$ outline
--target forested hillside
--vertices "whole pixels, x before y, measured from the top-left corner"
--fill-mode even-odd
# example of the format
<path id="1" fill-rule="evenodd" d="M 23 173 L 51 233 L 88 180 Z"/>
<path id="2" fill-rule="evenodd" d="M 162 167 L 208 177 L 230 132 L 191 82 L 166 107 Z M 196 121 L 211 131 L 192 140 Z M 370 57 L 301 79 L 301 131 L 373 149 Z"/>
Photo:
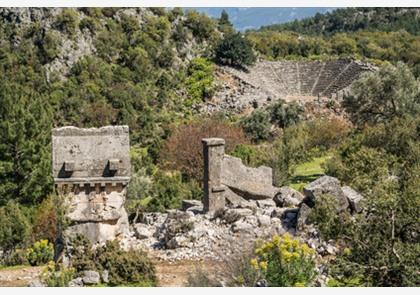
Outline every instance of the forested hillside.
<path id="1" fill-rule="evenodd" d="M 377 31 L 383 31 L 387 32 L 403 30 L 415 35 L 419 34 L 420 28 L 420 10 L 416 8 L 384 7 L 370 8 L 356 8 L 345 8 L 339 9 L 323 14 L 318 13 L 313 17 L 306 18 L 302 20 L 298 20 L 284 24 L 279 24 L 262 27 L 261 30 L 290 31 L 294 31 L 300 33 L 315 35 L 330 35 L 341 32 L 355 32 L 360 30 Z"/>

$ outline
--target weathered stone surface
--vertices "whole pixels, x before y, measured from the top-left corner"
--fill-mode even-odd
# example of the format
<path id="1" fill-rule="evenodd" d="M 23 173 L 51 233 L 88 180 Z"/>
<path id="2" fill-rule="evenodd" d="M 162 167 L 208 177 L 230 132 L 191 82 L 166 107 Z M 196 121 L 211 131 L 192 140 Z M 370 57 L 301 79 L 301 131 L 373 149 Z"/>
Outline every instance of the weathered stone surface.
<path id="1" fill-rule="evenodd" d="M 253 168 L 247 167 L 242 163 L 241 159 L 233 157 L 228 155 L 224 155 L 222 164 L 221 175 L 221 182 L 237 194 L 246 199 L 272 199 L 275 195 L 278 189 L 272 185 L 272 169 L 268 167 L 262 166 L 258 168 Z"/>
<path id="2" fill-rule="evenodd" d="M 182 200 L 182 210 L 186 211 L 188 209 L 192 207 L 203 206 L 202 202 L 198 200 Z"/>
<path id="3" fill-rule="evenodd" d="M 317 197 L 321 196 L 326 194 L 331 195 L 336 197 L 338 201 L 338 210 L 345 210 L 349 207 L 349 203 L 341 188 L 339 180 L 336 178 L 328 176 L 323 176 L 304 187 L 304 193 L 306 197 L 304 201 L 309 207 L 313 207 L 315 205 Z"/>
<path id="4" fill-rule="evenodd" d="M 104 283 L 108 283 L 109 281 L 109 272 L 108 270 L 104 270 L 103 272 L 102 270 L 101 276 L 102 280 Z"/>
<path id="5" fill-rule="evenodd" d="M 285 186 L 280 188 L 278 192 L 273 199 L 277 206 L 280 207 L 295 207 L 297 206 L 303 201 L 304 197 L 301 193 L 289 187 Z"/>
<path id="6" fill-rule="evenodd" d="M 302 231 L 305 227 L 308 215 L 309 215 L 310 211 L 311 210 L 309 206 L 304 203 L 302 203 L 299 209 L 297 217 L 297 225 L 296 227 L 298 231 Z"/>
<path id="7" fill-rule="evenodd" d="M 347 198 L 349 202 L 350 206 L 352 212 L 360 213 L 362 210 L 361 203 L 363 199 L 363 196 L 351 188 L 347 186 L 341 187 L 344 194 Z"/>
<path id="8" fill-rule="evenodd" d="M 83 279 L 80 277 L 78 277 L 74 279 L 69 282 L 68 287 L 83 287 L 84 283 L 83 285 Z"/>
<path id="9" fill-rule="evenodd" d="M 46 287 L 39 279 L 35 279 L 31 281 L 30 281 L 28 285 L 26 286 L 29 287 Z"/>
<path id="10" fill-rule="evenodd" d="M 269 199 L 266 199 L 262 200 L 257 200 L 256 202 L 258 207 L 264 209 L 275 207 L 276 207 L 276 203 L 273 200 Z"/>
<path id="11" fill-rule="evenodd" d="M 273 218 L 277 218 L 282 219 L 284 214 L 288 209 L 289 208 L 274 208 L 272 212 L 271 213 L 271 217 Z"/>
<path id="12" fill-rule="evenodd" d="M 224 192 L 226 188 L 222 185 L 221 178 L 222 161 L 224 154 L 224 146 L 225 142 L 224 139 L 218 138 L 207 138 L 202 140 L 203 145 L 204 167 L 204 176 L 203 180 L 204 194 L 204 198 L 203 202 L 204 208 L 204 212 L 208 212 L 213 214 L 224 209 L 225 203 Z"/>
<path id="13" fill-rule="evenodd" d="M 131 169 L 129 153 L 129 133 L 128 126 L 108 126 L 100 128 L 83 129 L 70 126 L 53 129 L 52 133 L 53 159 L 53 175 L 58 191 L 65 193 L 65 205 L 67 209 L 66 216 L 70 221 L 70 225 L 64 233 L 69 236 L 80 234 L 85 235 L 93 244 L 105 242 L 128 234 L 129 230 L 128 219 L 124 206 L 126 193 L 126 187 L 130 178 Z"/>
<path id="14" fill-rule="evenodd" d="M 224 220 L 229 223 L 232 223 L 246 216 L 252 215 L 253 213 L 253 211 L 249 209 L 243 208 L 238 208 L 236 209 L 228 209 L 224 212 L 223 217 Z"/>
<path id="15" fill-rule="evenodd" d="M 100 275 L 98 272 L 94 271 L 93 271 L 88 270 L 83 272 L 83 278 L 82 276 L 83 283 L 87 285 L 91 285 L 98 284 L 100 281 Z"/>
<path id="16" fill-rule="evenodd" d="M 84 129 L 71 126 L 66 127 L 56 128 L 52 130 L 53 162 L 53 174 L 56 181 L 65 180 L 66 182 L 73 181 L 78 183 L 82 182 L 91 183 L 86 179 L 90 178 L 95 179 L 95 178 L 102 179 L 108 177 L 120 177 L 127 182 L 130 175 L 129 140 L 129 131 L 128 126 L 108 126 L 100 128 L 92 128 Z M 109 169 L 109 160 L 118 160 L 119 164 L 118 169 L 112 172 Z M 64 171 L 65 163 L 72 162 L 74 166 L 74 170 L 68 172 Z"/>
<path id="17" fill-rule="evenodd" d="M 146 239 L 152 237 L 154 233 L 150 226 L 140 223 L 133 225 L 135 234 L 138 239 Z"/>
<path id="18" fill-rule="evenodd" d="M 235 233 L 244 233 L 249 234 L 253 233 L 253 226 L 246 222 L 242 221 L 236 221 L 232 226 L 232 231 Z"/>
<path id="19" fill-rule="evenodd" d="M 271 220 L 269 216 L 264 215 L 261 215 L 257 216 L 259 226 L 262 227 L 266 227 L 270 225 L 271 224 Z"/>
<path id="20" fill-rule="evenodd" d="M 187 212 L 191 212 L 195 215 L 198 214 L 202 214 L 204 212 L 203 205 L 199 205 L 201 206 L 197 206 L 191 207 L 186 210 Z"/>
<path id="21" fill-rule="evenodd" d="M 256 209 L 257 207 L 256 203 L 247 200 L 236 194 L 230 189 L 227 187 L 224 194 L 226 201 L 226 203 L 227 207 L 232 208 L 241 208 Z"/>

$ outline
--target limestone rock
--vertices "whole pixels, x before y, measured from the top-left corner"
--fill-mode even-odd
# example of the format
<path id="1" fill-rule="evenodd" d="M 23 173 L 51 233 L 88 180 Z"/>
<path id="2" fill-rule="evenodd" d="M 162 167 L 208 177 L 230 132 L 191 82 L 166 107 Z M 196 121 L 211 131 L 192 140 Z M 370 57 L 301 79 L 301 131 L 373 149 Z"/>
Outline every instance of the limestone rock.
<path id="1" fill-rule="evenodd" d="M 284 214 L 288 209 L 286 208 L 274 208 L 274 209 L 271 213 L 271 217 L 274 218 L 282 219 Z"/>
<path id="2" fill-rule="evenodd" d="M 190 207 L 185 211 L 190 212 L 191 212 L 195 215 L 203 213 L 203 205 L 199 205 L 201 206 L 196 206 Z"/>
<path id="3" fill-rule="evenodd" d="M 361 203 L 363 199 L 363 196 L 351 188 L 351 187 L 345 186 L 341 188 L 344 194 L 347 198 L 349 202 L 350 206 L 352 212 L 360 213 L 362 210 Z"/>
<path id="4" fill-rule="evenodd" d="M 248 223 L 241 221 L 236 221 L 232 226 L 232 231 L 235 233 L 244 233 L 251 234 L 253 231 L 253 226 Z"/>
<path id="5" fill-rule="evenodd" d="M 309 206 L 308 206 L 304 203 L 302 203 L 299 209 L 297 217 L 297 225 L 296 227 L 298 231 L 302 231 L 304 229 L 307 219 L 308 216 L 311 210 Z"/>
<path id="6" fill-rule="evenodd" d="M 337 198 L 338 202 L 338 210 L 343 211 L 349 207 L 349 203 L 341 188 L 339 180 L 336 178 L 328 176 L 323 176 L 310 183 L 304 187 L 304 193 L 306 197 L 304 201 L 309 207 L 313 207 L 315 204 L 318 197 L 326 194 L 331 195 Z"/>
<path id="7" fill-rule="evenodd" d="M 236 194 L 248 200 L 251 199 L 259 200 L 264 199 L 272 199 L 275 195 L 278 189 L 272 185 L 272 169 L 268 167 L 262 166 L 258 168 L 252 168 L 245 166 L 239 158 L 225 155 L 223 159 L 221 173 L 222 184 L 226 185 Z"/>
<path id="8" fill-rule="evenodd" d="M 285 186 L 279 189 L 279 191 L 273 199 L 277 206 L 280 207 L 295 207 L 297 206 L 303 201 L 304 197 L 301 193 L 289 187 Z"/>
<path id="9" fill-rule="evenodd" d="M 100 282 L 100 275 L 99 273 L 95 271 L 88 270 L 83 272 L 83 276 L 82 279 L 84 284 L 88 285 L 92 285 L 97 284 Z"/>
<path id="10" fill-rule="evenodd" d="M 182 210 L 185 211 L 190 208 L 192 207 L 203 206 L 202 202 L 198 200 L 182 200 Z"/>
<path id="11" fill-rule="evenodd" d="M 135 234 L 138 239 L 146 239 L 152 237 L 154 233 L 150 228 L 150 227 L 144 224 L 140 223 L 133 225 Z"/>
<path id="12" fill-rule="evenodd" d="M 247 200 L 236 194 L 230 189 L 227 187 L 224 194 L 226 201 L 226 203 L 227 207 L 232 208 L 244 208 L 253 209 L 257 208 L 257 206 L 254 202 L 250 201 Z"/>
<path id="13" fill-rule="evenodd" d="M 270 225 L 271 223 L 270 217 L 265 215 L 260 215 L 256 218 L 258 219 L 258 223 L 260 227 L 266 227 Z"/>
<path id="14" fill-rule="evenodd" d="M 68 287 L 83 287 L 84 283 L 83 285 L 83 279 L 80 277 L 78 277 L 74 279 L 69 282 Z"/>
<path id="15" fill-rule="evenodd" d="M 269 208 L 276 207 L 276 203 L 272 200 L 270 199 L 267 199 L 263 200 L 257 200 L 256 202 L 258 207 L 264 209 Z"/>
<path id="16" fill-rule="evenodd" d="M 102 281 L 105 283 L 108 283 L 109 281 L 109 272 L 108 270 L 104 270 L 101 274 Z"/>
<path id="17" fill-rule="evenodd" d="M 33 279 L 35 280 L 30 281 L 28 285 L 26 286 L 31 287 L 45 287 L 45 285 L 38 279 Z"/>
<path id="18" fill-rule="evenodd" d="M 252 215 L 253 214 L 252 210 L 243 208 L 240 208 L 236 209 L 228 209 L 224 212 L 223 217 L 224 220 L 229 223 L 232 223 L 246 216 Z"/>

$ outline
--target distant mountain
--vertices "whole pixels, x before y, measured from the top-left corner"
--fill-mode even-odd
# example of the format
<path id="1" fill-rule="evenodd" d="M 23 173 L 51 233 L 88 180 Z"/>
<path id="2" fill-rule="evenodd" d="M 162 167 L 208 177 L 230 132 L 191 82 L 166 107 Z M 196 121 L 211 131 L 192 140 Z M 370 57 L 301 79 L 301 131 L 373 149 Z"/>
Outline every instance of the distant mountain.
<path id="1" fill-rule="evenodd" d="M 195 8 L 187 8 L 190 9 L 194 9 L 200 12 L 203 12 L 212 17 L 220 17 L 221 13 L 224 9 L 229 15 L 230 20 L 236 29 L 242 31 L 250 29 L 257 29 L 264 26 L 289 22 L 313 16 L 318 13 L 325 13 L 334 10 L 334 8 L 316 7 L 300 7 L 296 8 L 284 7 L 254 7 L 250 8 L 240 7 L 223 8 L 219 7 L 199 7 Z"/>
<path id="2" fill-rule="evenodd" d="M 412 34 L 418 35 L 420 32 L 420 8 L 384 7 L 376 7 L 374 8 L 347 8 L 339 9 L 323 14 L 316 14 L 315 16 L 282 24 L 276 24 L 267 26 L 263 26 L 260 30 L 281 31 L 293 31 L 305 34 L 309 34 L 320 35 L 318 34 L 331 35 L 340 32 L 354 32 L 359 30 L 380 31 L 387 31 L 385 32 L 404 30 Z"/>

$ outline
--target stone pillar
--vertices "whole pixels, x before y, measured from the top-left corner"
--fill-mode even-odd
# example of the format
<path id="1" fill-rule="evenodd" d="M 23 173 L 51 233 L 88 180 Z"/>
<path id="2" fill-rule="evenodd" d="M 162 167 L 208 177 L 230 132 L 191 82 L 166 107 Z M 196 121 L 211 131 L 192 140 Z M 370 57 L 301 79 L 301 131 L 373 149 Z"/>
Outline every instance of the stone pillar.
<path id="1" fill-rule="evenodd" d="M 202 140 L 203 145 L 204 165 L 204 199 L 203 203 L 204 207 L 204 212 L 208 212 L 213 213 L 219 210 L 223 210 L 225 205 L 225 199 L 224 194 L 225 188 L 221 182 L 221 172 L 225 146 L 225 140 L 220 138 L 207 138 Z"/>

